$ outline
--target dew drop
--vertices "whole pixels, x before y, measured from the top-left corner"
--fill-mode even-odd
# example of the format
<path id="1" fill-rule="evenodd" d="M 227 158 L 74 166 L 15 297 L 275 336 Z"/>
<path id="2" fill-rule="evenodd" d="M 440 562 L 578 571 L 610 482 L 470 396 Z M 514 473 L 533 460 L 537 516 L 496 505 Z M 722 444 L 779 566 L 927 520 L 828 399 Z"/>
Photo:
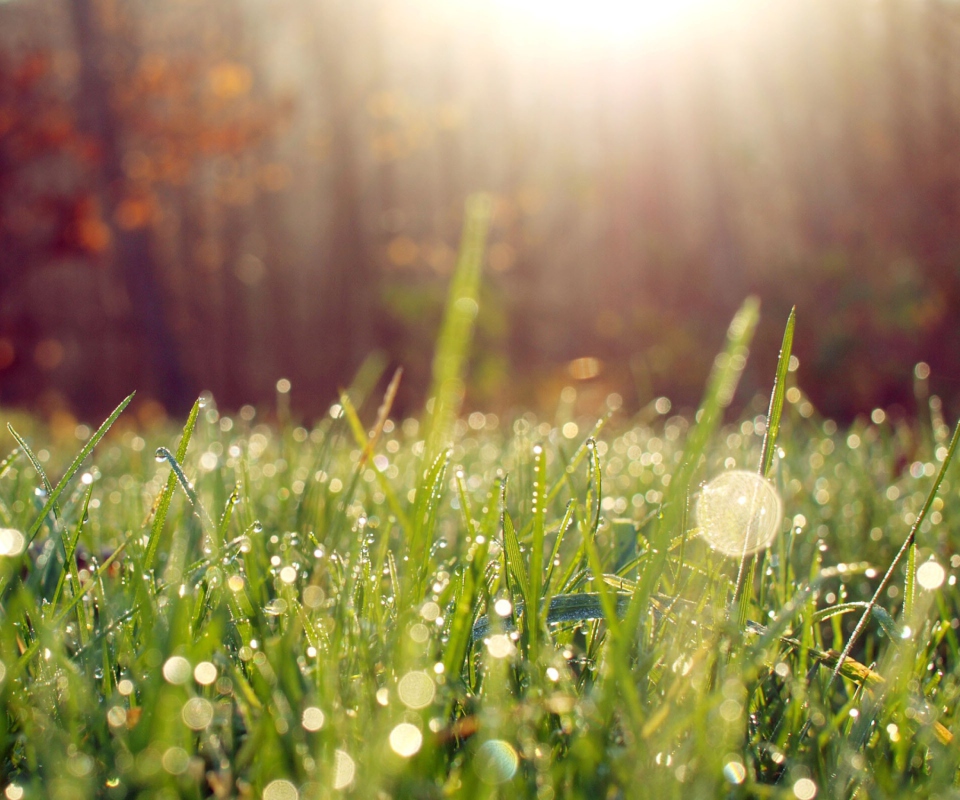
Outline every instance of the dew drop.
<path id="1" fill-rule="evenodd" d="M 285 599 L 279 598 L 275 598 L 267 603 L 264 608 L 265 613 L 271 616 L 279 616 L 286 612 L 288 605 Z"/>

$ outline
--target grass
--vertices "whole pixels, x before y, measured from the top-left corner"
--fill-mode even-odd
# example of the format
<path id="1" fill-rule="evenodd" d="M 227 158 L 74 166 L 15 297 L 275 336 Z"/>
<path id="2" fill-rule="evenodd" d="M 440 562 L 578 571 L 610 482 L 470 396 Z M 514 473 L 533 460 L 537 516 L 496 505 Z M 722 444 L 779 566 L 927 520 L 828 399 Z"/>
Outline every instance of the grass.
<path id="1" fill-rule="evenodd" d="M 221 414 L 211 400 L 197 404 L 181 432 L 121 430 L 125 401 L 96 433 L 80 428 L 73 448 L 27 417 L 15 420 L 0 471 L 0 631 L 0 770 L 5 798 L 168 797 L 537 797 L 848 797 L 955 796 L 960 758 L 958 592 L 960 493 L 948 470 L 955 445 L 935 403 L 923 422 L 858 422 L 845 431 L 815 414 L 788 372 L 792 316 L 769 403 L 763 397 L 737 422 L 722 421 L 744 362 L 759 309 L 748 301 L 734 320 L 697 415 L 672 415 L 663 399 L 637 414 L 555 424 L 527 413 L 510 420 L 460 410 L 473 298 L 486 204 L 477 200 L 461 263 L 472 272 L 454 289 L 435 364 L 435 403 L 422 420 L 389 417 L 396 378 L 383 404 L 354 385 L 318 424 Z M 700 483 L 731 467 L 769 474 L 787 511 L 780 535 L 761 555 L 728 558 L 706 547 L 692 513 Z"/>

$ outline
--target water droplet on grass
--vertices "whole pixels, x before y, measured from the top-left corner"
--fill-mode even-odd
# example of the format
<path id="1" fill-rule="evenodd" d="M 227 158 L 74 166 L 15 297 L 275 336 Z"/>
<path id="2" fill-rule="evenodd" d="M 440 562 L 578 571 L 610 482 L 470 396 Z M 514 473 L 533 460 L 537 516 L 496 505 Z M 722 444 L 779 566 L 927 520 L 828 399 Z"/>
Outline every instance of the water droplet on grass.
<path id="1" fill-rule="evenodd" d="M 275 598 L 266 604 L 264 608 L 265 613 L 272 616 L 279 616 L 286 612 L 288 605 L 285 599 L 279 598 Z"/>

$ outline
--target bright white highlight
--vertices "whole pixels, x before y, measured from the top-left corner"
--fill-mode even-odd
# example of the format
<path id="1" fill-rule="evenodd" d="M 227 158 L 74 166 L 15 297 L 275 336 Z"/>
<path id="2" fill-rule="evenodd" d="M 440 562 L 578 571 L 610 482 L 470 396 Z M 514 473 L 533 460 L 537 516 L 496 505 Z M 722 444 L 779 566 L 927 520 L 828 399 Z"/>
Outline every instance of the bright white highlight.
<path id="1" fill-rule="evenodd" d="M 353 782 L 356 769 L 355 763 L 351 756 L 343 750 L 338 749 L 334 751 L 333 776 L 333 789 L 346 789 Z"/>
<path id="2" fill-rule="evenodd" d="M 712 548 L 731 557 L 753 554 L 769 546 L 779 532 L 783 515 L 781 500 L 776 490 L 770 482 L 753 472 L 736 470 L 723 473 L 702 487 L 696 509 L 696 518 L 702 534 Z"/>
<path id="3" fill-rule="evenodd" d="M 0 556 L 15 556 L 20 554 L 24 549 L 26 545 L 25 537 L 18 530 L 9 528 L 0 528 Z"/>
<path id="4" fill-rule="evenodd" d="M 942 586 L 946 578 L 946 573 L 943 567 L 934 560 L 930 560 L 921 565 L 916 572 L 916 579 L 922 588 L 929 590 L 934 590 Z"/>
<path id="5" fill-rule="evenodd" d="M 391 732 L 389 736 L 389 741 L 391 749 L 400 756 L 406 758 L 415 755 L 421 748 L 423 740 L 423 736 L 421 732 L 417 727 L 410 723 L 405 722 L 397 725 Z"/>
<path id="6" fill-rule="evenodd" d="M 498 9 L 504 22 L 523 31 L 531 37 L 543 40 L 562 39 L 583 43 L 608 44 L 628 44 L 667 38 L 688 32 L 691 28 L 719 23 L 744 10 L 745 0 L 593 0 L 589 3 L 582 0 L 493 0 L 492 5 Z"/>

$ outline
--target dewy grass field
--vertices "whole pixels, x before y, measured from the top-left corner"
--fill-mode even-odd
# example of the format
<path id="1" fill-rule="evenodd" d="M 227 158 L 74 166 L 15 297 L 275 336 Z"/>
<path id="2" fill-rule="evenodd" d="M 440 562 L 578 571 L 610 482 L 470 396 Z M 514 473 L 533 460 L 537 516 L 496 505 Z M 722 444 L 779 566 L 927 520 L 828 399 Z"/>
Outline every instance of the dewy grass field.
<path id="1" fill-rule="evenodd" d="M 610 415 L 591 428 L 583 421 L 458 416 L 483 235 L 483 214 L 475 206 L 435 362 L 432 410 L 421 419 L 390 420 L 390 389 L 378 414 L 361 379 L 314 429 L 219 414 L 212 401 L 198 402 L 178 439 L 172 431 L 147 441 L 134 430 L 106 433 L 122 407 L 97 431 L 79 430 L 78 453 L 53 449 L 49 430 L 16 418 L 0 473 L 0 768 L 4 798 L 167 797 L 444 797 L 822 797 L 955 796 L 960 758 L 957 523 L 960 495 L 947 470 L 956 443 L 937 411 L 912 423 L 872 422 L 841 431 L 787 386 L 792 316 L 770 400 L 740 421 L 723 423 L 758 315 L 751 301 L 736 316 L 696 417 L 671 416 L 663 399 L 632 419 Z M 749 473 L 732 493 L 713 483 L 707 512 L 703 483 L 735 469 Z M 767 474 L 784 510 L 755 500 Z M 753 555 L 771 519 L 771 543 Z"/>

